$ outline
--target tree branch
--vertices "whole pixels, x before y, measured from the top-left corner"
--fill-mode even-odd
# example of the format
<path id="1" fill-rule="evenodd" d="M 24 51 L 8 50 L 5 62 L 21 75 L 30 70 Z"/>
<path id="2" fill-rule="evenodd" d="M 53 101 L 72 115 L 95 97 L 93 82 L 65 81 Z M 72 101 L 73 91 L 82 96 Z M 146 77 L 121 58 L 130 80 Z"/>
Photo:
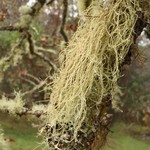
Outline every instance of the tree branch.
<path id="1" fill-rule="evenodd" d="M 21 117 L 27 115 L 32 115 L 37 117 L 38 119 L 41 115 L 45 115 L 48 113 L 46 111 L 38 110 L 34 111 L 29 109 L 25 107 L 23 108 L 25 109 L 21 110 L 23 111 L 15 114 Z"/>
<path id="2" fill-rule="evenodd" d="M 26 33 L 27 35 L 27 39 L 29 43 L 29 49 L 32 55 L 34 55 L 41 58 L 42 59 L 49 64 L 52 68 L 52 72 L 56 71 L 57 70 L 57 66 L 48 58 L 41 53 L 35 51 L 34 44 L 32 39 L 32 35 L 27 31 Z"/>
<path id="3" fill-rule="evenodd" d="M 45 4 L 48 5 L 49 5 L 53 3 L 54 1 L 55 0 L 50 0 L 50 1 Z"/>
<path id="4" fill-rule="evenodd" d="M 3 26 L 5 27 L 0 27 L 0 31 L 19 31 L 19 29 L 13 26 Z"/>
<path id="5" fill-rule="evenodd" d="M 62 19 L 60 30 L 60 32 L 62 36 L 63 37 L 65 42 L 68 43 L 68 41 L 69 41 L 67 36 L 64 30 L 65 25 L 66 21 L 67 14 L 68 8 L 68 0 L 63 0 L 63 5 L 64 7 Z"/>
<path id="6" fill-rule="evenodd" d="M 23 93 L 22 92 L 22 96 L 23 96 L 34 93 L 36 91 L 43 87 L 46 83 L 46 81 L 41 82 L 39 85 L 37 85 L 32 89 Z"/>

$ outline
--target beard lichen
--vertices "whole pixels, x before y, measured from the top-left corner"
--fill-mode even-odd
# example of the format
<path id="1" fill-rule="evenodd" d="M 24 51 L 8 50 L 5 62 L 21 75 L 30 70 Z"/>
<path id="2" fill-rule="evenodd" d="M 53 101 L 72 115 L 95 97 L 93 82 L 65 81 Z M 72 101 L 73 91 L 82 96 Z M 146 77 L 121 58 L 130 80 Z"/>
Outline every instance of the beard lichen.
<path id="1" fill-rule="evenodd" d="M 0 110 L 3 112 L 9 112 L 9 114 L 14 115 L 16 115 L 20 113 L 24 110 L 24 104 L 25 106 L 24 100 L 23 100 L 20 92 L 16 93 L 18 92 L 15 92 L 15 96 L 14 99 L 9 99 L 5 96 L 3 95 L 1 99 L 0 100 Z"/>
<path id="2" fill-rule="evenodd" d="M 107 109 L 115 99 L 113 99 L 117 89 L 118 89 L 117 81 L 120 77 L 120 73 L 119 68 L 124 60 L 133 41 L 133 37 L 134 27 L 137 20 L 137 13 L 140 9 L 138 0 L 119 0 L 112 2 L 107 9 L 101 5 L 98 4 L 96 9 L 96 14 L 90 13 L 96 8 L 92 4 L 84 12 L 85 21 L 80 20 L 78 29 L 72 38 L 65 50 L 66 58 L 63 64 L 61 65 L 59 74 L 54 81 L 52 92 L 48 109 L 47 124 L 45 127 L 46 139 L 51 150 L 98 150 L 104 145 L 108 131 L 109 120 L 112 116 L 107 114 Z"/>

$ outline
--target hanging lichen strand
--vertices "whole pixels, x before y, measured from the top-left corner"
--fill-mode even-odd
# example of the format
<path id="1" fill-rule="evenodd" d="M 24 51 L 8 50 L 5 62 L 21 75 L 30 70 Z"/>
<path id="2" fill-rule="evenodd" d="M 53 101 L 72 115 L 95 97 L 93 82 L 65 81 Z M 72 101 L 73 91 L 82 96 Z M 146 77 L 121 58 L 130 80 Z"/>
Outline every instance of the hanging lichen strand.
<path id="1" fill-rule="evenodd" d="M 65 50 L 66 59 L 60 68 L 60 72 L 58 76 L 54 81 L 50 102 L 48 109 L 48 123 L 45 128 L 47 134 L 46 138 L 49 144 L 50 150 L 99 150 L 105 141 L 106 139 L 105 131 L 100 132 L 101 124 L 100 118 L 104 118 L 105 112 L 101 105 L 104 101 L 110 99 L 115 102 L 114 95 L 115 89 L 118 88 L 117 81 L 119 77 L 119 67 L 123 61 L 133 41 L 133 36 L 132 36 L 137 17 L 136 13 L 139 9 L 138 0 L 117 0 L 107 7 L 103 7 L 103 5 L 98 3 L 97 4 L 93 3 L 88 8 L 84 14 L 84 22 L 81 18 L 78 29 L 69 44 Z M 98 133 L 100 133 L 98 138 L 102 144 L 98 145 L 94 144 Z"/>

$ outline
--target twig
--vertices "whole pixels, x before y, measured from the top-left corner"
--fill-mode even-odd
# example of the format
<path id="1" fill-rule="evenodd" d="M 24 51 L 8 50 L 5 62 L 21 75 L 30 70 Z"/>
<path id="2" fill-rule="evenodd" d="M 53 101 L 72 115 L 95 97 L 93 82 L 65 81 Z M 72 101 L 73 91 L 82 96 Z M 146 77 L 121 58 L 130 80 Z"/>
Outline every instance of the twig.
<path id="1" fill-rule="evenodd" d="M 25 92 L 21 95 L 23 96 L 34 93 L 36 91 L 42 87 L 46 84 L 46 81 L 41 82 L 39 85 L 37 85 L 31 90 Z"/>
<path id="2" fill-rule="evenodd" d="M 50 1 L 45 4 L 48 5 L 49 5 L 53 3 L 54 1 L 55 0 L 50 0 Z"/>
<path id="3" fill-rule="evenodd" d="M 67 36 L 64 30 L 64 28 L 66 21 L 67 14 L 68 8 L 68 0 L 63 0 L 63 5 L 64 7 L 62 19 L 60 30 L 60 32 L 63 37 L 65 42 L 68 43 L 68 41 L 69 41 Z"/>
<path id="4" fill-rule="evenodd" d="M 45 56 L 41 53 L 34 52 L 34 56 L 35 55 L 40 58 L 42 59 L 49 64 L 52 68 L 52 72 L 53 72 L 57 70 L 57 66 L 47 57 Z"/>
<path id="5" fill-rule="evenodd" d="M 48 113 L 45 111 L 40 111 L 42 110 L 37 111 L 39 110 L 35 111 L 31 110 L 25 107 L 24 107 L 22 111 L 22 112 L 17 113 L 15 114 L 21 117 L 27 115 L 33 115 L 39 118 L 41 115 L 45 115 Z M 8 112 L 9 112 L 9 111 L 8 110 Z"/>
<path id="6" fill-rule="evenodd" d="M 33 75 L 28 73 L 24 73 L 21 75 L 23 75 L 30 78 L 31 79 L 37 83 L 40 84 L 41 81 L 36 77 Z"/>
<path id="7" fill-rule="evenodd" d="M 0 27 L 0 31 L 22 31 L 17 28 L 13 26 L 2 26 L 4 27 Z"/>
<path id="8" fill-rule="evenodd" d="M 26 33 L 27 37 L 26 37 L 29 43 L 29 49 L 32 55 L 34 55 L 41 58 L 42 59 L 49 64 L 52 68 L 52 72 L 56 71 L 57 70 L 57 66 L 48 58 L 41 53 L 35 51 L 34 46 L 33 40 L 32 39 L 32 35 L 27 31 Z"/>
<path id="9" fill-rule="evenodd" d="M 37 49 L 37 51 L 41 51 L 51 53 L 55 55 L 58 53 L 57 51 L 50 48 L 48 49 L 46 49 L 42 47 L 35 46 L 35 49 Z"/>
<path id="10" fill-rule="evenodd" d="M 49 103 L 51 101 L 49 100 L 40 100 L 33 102 L 38 104 L 42 103 Z"/>
<path id="11" fill-rule="evenodd" d="M 36 86 L 35 82 L 34 82 L 29 79 L 25 78 L 21 76 L 20 79 L 24 80 L 25 82 L 29 83 L 34 86 Z"/>

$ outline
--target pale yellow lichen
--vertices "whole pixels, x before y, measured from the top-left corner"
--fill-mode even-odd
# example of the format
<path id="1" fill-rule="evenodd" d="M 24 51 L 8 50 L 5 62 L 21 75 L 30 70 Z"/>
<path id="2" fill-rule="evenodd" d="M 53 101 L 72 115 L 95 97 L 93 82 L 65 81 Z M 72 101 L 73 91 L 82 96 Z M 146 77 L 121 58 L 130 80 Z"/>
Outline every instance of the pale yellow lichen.
<path id="1" fill-rule="evenodd" d="M 33 113 L 34 112 L 37 112 L 46 113 L 47 109 L 47 106 L 45 105 L 39 104 L 41 105 L 35 104 L 34 104 L 32 108 Z"/>
<path id="2" fill-rule="evenodd" d="M 89 7 L 92 1 L 93 0 L 78 0 L 77 4 L 80 15 L 81 14 L 88 8 L 86 7 Z"/>
<path id="3" fill-rule="evenodd" d="M 117 86 L 117 81 L 120 76 L 119 67 L 123 61 L 130 47 L 133 42 L 133 37 L 134 27 L 137 20 L 137 16 L 136 14 L 139 9 L 138 0 L 119 0 L 113 2 L 107 9 L 98 4 L 98 13 L 91 13 L 95 8 L 95 4 L 92 3 L 84 12 L 84 16 L 87 20 L 85 21 L 80 20 L 78 29 L 67 47 L 64 52 L 66 54 L 64 63 L 60 66 L 60 72 L 54 83 L 50 99 L 50 103 L 48 109 L 48 116 L 47 120 L 50 127 L 55 130 L 50 134 L 51 144 L 58 138 L 58 144 L 53 144 L 54 148 L 59 149 L 59 141 L 66 143 L 68 143 L 73 140 L 77 141 L 77 134 L 80 130 L 83 123 L 88 127 L 88 131 L 84 131 L 86 135 L 89 130 L 93 130 L 92 124 L 94 123 L 89 121 L 91 116 L 94 117 L 99 114 L 99 110 L 97 106 L 101 105 L 102 100 L 108 96 L 111 96 L 112 101 L 114 101 L 114 96 L 116 93 Z M 73 126 L 72 129 L 73 134 L 70 140 L 65 138 L 66 134 L 66 126 Z M 56 130 L 58 125 L 61 125 L 61 131 Z"/>
<path id="4" fill-rule="evenodd" d="M 17 113 L 21 113 L 23 111 L 24 105 L 25 104 L 23 99 L 22 98 L 21 94 L 22 93 L 18 92 L 19 93 L 15 92 L 15 98 L 13 99 L 9 99 L 5 96 L 3 95 L 1 99 L 0 100 L 0 110 L 6 112 L 4 111 L 9 111 L 10 114 L 16 115 Z"/>
<path id="5" fill-rule="evenodd" d="M 93 4 L 92 9 L 90 14 L 97 15 L 100 13 L 99 8 L 99 7 L 103 7 L 103 9 L 107 9 L 113 4 L 114 0 L 78 0 L 77 5 L 79 12 L 80 15 L 83 15 L 85 10 L 88 9 L 88 8 L 91 4 L 92 6 Z"/>

